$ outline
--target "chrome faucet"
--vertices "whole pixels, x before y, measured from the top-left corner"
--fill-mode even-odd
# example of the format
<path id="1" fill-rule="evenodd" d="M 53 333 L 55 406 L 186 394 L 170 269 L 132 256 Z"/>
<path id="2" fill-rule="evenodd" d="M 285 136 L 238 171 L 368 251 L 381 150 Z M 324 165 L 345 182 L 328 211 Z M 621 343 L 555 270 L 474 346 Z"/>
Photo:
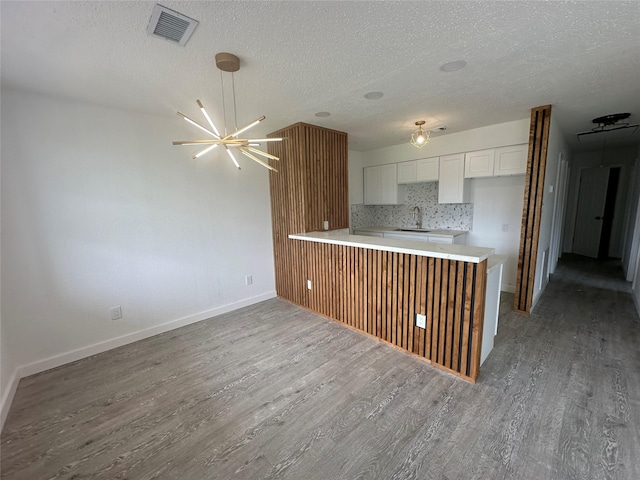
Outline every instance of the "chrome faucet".
<path id="1" fill-rule="evenodd" d="M 420 208 L 416 205 L 413 210 L 413 219 L 415 222 L 417 230 L 422 228 L 422 217 Z"/>

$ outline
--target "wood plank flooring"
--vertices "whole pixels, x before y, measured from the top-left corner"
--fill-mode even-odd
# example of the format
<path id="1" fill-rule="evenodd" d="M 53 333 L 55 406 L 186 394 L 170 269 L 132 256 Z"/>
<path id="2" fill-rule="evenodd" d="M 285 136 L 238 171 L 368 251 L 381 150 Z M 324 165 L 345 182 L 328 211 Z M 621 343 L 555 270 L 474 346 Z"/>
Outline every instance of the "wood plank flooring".
<path id="1" fill-rule="evenodd" d="M 571 259 L 562 264 L 530 318 L 512 313 L 513 295 L 503 294 L 496 346 L 481 369 L 477 385 L 472 385 L 408 355 L 277 298 L 21 380 L 1 438 L 1 478 L 6 480 L 77 479 L 522 479 L 639 479 L 640 471 L 640 323 L 619 267 L 596 279 L 594 271 L 579 271 L 580 263 Z"/>

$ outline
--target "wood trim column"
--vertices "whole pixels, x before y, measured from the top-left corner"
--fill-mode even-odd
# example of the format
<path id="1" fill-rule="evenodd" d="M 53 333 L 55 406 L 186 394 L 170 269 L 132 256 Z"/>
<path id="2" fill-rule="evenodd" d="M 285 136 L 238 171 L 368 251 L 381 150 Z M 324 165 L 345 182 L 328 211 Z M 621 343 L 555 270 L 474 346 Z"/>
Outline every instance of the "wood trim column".
<path id="1" fill-rule="evenodd" d="M 313 271 L 323 266 L 306 263 L 308 246 L 303 242 L 295 242 L 287 238 L 289 234 L 323 230 L 325 219 L 329 224 L 329 230 L 349 228 L 348 177 L 348 146 L 346 133 L 303 123 L 297 123 L 267 135 L 271 137 L 285 137 L 284 142 L 269 142 L 268 152 L 278 157 L 279 161 L 269 161 L 279 172 L 269 171 L 276 292 L 281 297 L 308 308 L 314 308 L 319 299 L 308 294 L 307 280 L 312 278 Z"/>
<path id="2" fill-rule="evenodd" d="M 537 254 L 544 189 L 544 184 L 551 114 L 551 105 L 532 108 L 531 115 L 528 158 L 524 194 L 523 210 L 515 293 L 514 308 L 517 312 L 529 314 L 532 305 L 537 258 Z"/>

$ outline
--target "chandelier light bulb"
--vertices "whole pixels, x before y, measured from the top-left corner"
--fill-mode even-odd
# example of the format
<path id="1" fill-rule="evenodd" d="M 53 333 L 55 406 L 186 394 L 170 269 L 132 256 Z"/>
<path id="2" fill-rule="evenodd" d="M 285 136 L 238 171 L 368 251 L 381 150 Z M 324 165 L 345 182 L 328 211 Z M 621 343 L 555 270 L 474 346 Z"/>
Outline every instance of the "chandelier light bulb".
<path id="1" fill-rule="evenodd" d="M 240 135 L 264 120 L 266 116 L 262 116 L 241 128 L 236 127 L 236 131 L 228 135 L 225 116 L 225 136 L 221 135 L 201 101 L 195 100 L 210 129 L 178 111 L 178 115 L 190 124 L 212 137 L 205 140 L 201 139 L 174 141 L 172 145 L 203 145 L 207 147 L 197 153 L 191 158 L 196 159 L 213 150 L 219 145 L 223 146 L 236 168 L 241 169 L 231 149 L 238 151 L 262 166 L 277 173 L 277 170 L 267 162 L 255 156 L 254 153 L 270 160 L 279 161 L 278 157 L 256 148 L 262 142 L 279 142 L 285 138 L 240 138 Z M 234 55 L 227 53 L 218 53 L 216 57 L 216 65 L 221 71 L 221 80 L 223 72 L 230 72 L 233 85 L 233 72 L 239 71 L 239 59 Z M 235 86 L 233 86 L 233 98 L 234 120 L 237 120 L 235 109 L 236 102 L 235 97 Z M 223 111 L 225 110 L 224 103 L 224 83 L 222 82 L 222 89 Z"/>

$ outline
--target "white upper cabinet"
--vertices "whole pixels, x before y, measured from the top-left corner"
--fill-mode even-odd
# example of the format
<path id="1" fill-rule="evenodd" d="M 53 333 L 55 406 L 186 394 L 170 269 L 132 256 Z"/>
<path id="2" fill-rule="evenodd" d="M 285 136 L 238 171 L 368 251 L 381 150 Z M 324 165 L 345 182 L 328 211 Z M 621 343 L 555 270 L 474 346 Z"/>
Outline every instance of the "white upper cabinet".
<path id="1" fill-rule="evenodd" d="M 399 203 L 398 192 L 397 169 L 397 164 L 389 164 L 364 168 L 364 203 L 367 205 L 387 205 Z"/>
<path id="2" fill-rule="evenodd" d="M 417 161 L 410 161 L 398 163 L 397 178 L 398 183 L 401 184 L 413 183 L 417 182 Z"/>
<path id="3" fill-rule="evenodd" d="M 495 152 L 494 176 L 512 175 L 524 175 L 526 171 L 528 152 L 528 144 L 523 144 L 521 145 L 517 145 L 497 148 Z"/>
<path id="4" fill-rule="evenodd" d="M 438 181 L 439 163 L 439 157 L 431 157 L 433 158 L 422 159 L 411 161 L 398 163 L 398 169 L 397 173 L 398 177 L 398 183 L 403 184 L 425 182 Z"/>
<path id="5" fill-rule="evenodd" d="M 494 174 L 495 149 L 489 149 L 480 151 L 471 152 L 465 153 L 465 178 L 469 178 L 493 176 Z"/>
<path id="6" fill-rule="evenodd" d="M 472 178 L 496 176 L 521 175 L 525 174 L 526 170 L 528 144 L 517 145 L 465 153 L 465 178 Z"/>
<path id="7" fill-rule="evenodd" d="M 468 203 L 469 199 L 469 188 L 464 176 L 464 162 L 465 154 L 460 154 L 441 156 L 439 159 L 439 175 L 438 198 L 438 203 Z"/>
<path id="8" fill-rule="evenodd" d="M 418 182 L 426 182 L 435 181 L 439 180 L 439 157 L 433 157 L 431 158 L 421 159 L 416 161 L 416 174 Z"/>

